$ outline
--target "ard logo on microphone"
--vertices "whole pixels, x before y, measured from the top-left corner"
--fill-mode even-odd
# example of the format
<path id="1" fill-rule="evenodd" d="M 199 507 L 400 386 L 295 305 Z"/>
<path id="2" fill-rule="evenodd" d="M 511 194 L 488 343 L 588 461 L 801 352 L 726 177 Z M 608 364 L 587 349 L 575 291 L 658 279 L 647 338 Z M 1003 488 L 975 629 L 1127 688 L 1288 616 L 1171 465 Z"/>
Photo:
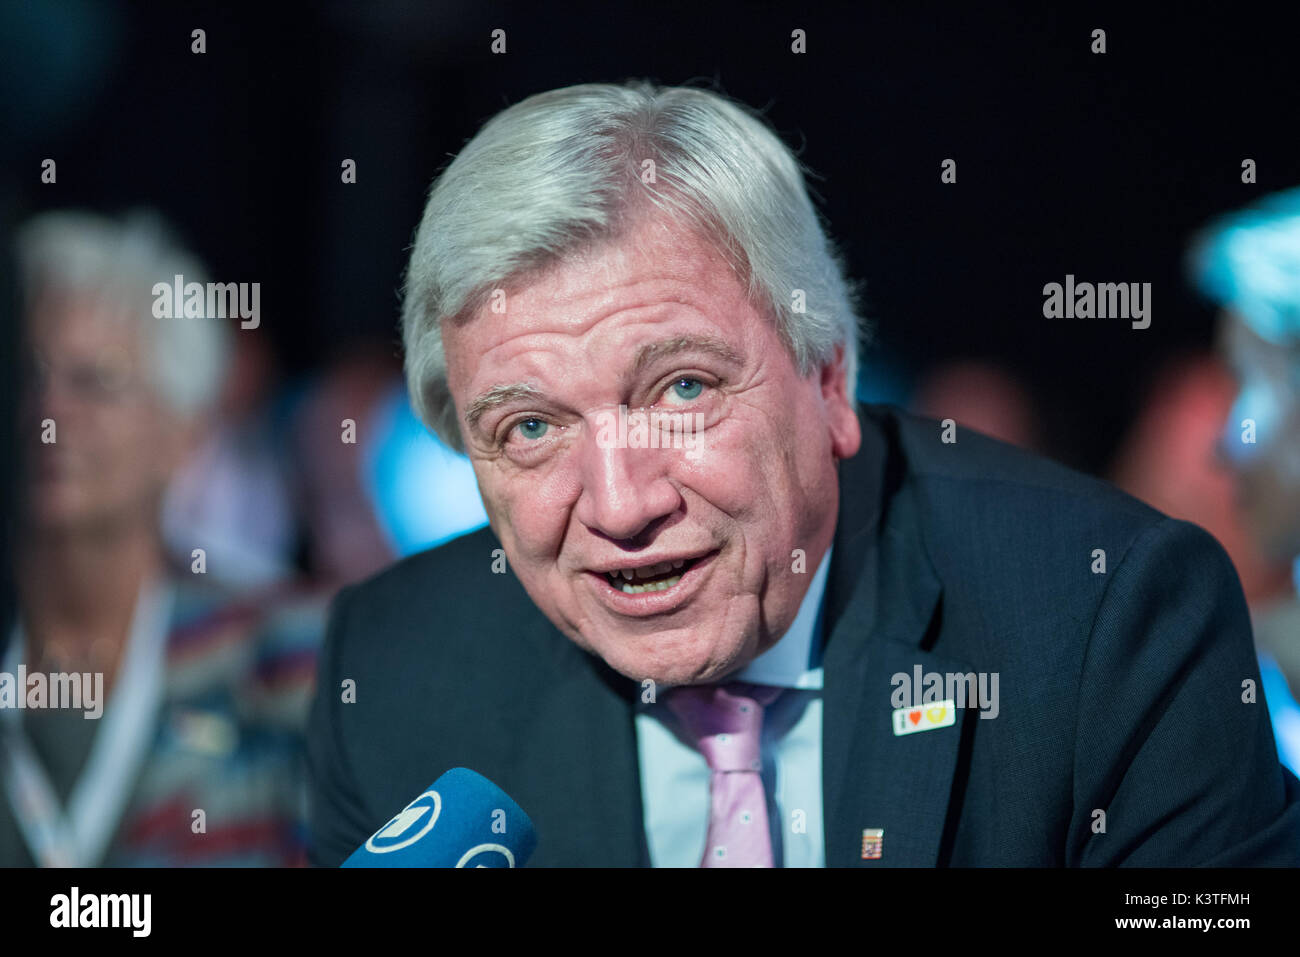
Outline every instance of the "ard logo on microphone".
<path id="1" fill-rule="evenodd" d="M 403 850 L 417 843 L 432 831 L 442 813 L 443 801 L 439 792 L 432 788 L 415 799 L 365 842 L 365 850 L 375 854 L 385 854 Z M 515 856 L 510 848 L 495 842 L 475 844 L 462 854 L 453 866 L 457 868 L 516 868 Z M 452 832 L 462 830 L 452 824 Z"/>
<path id="2" fill-rule="evenodd" d="M 341 864 L 348 868 L 509 868 L 524 867 L 536 846 L 536 834 L 527 816 L 509 796 L 484 776 L 465 768 L 453 768 L 441 776 L 385 823 Z"/>
<path id="3" fill-rule="evenodd" d="M 441 812 L 442 803 L 440 794 L 432 789 L 422 794 L 410 803 L 382 828 L 366 841 L 366 849 L 376 854 L 393 852 L 409 846 L 419 840 L 433 828 Z"/>

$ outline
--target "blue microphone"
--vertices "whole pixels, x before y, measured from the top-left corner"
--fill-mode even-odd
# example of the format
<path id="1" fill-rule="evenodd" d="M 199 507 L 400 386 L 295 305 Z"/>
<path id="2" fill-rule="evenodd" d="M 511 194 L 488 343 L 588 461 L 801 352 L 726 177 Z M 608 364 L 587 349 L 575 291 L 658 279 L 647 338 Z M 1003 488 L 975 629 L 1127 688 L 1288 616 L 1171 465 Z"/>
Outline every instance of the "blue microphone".
<path id="1" fill-rule="evenodd" d="M 451 868 L 462 867 L 510 868 L 524 866 L 536 847 L 537 837 L 531 822 L 517 804 L 490 780 L 466 768 L 453 768 L 445 773 L 373 835 L 340 866 L 345 867 Z"/>

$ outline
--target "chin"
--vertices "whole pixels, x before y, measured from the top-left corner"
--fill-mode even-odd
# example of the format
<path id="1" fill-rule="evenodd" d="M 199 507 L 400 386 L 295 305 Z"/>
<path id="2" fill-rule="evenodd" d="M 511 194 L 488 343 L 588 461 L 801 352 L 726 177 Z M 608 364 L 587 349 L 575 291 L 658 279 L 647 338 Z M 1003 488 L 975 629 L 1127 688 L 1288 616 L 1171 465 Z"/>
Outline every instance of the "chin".
<path id="1" fill-rule="evenodd" d="M 704 645 L 693 644 L 683 653 L 667 656 L 665 648 L 654 646 L 658 636 L 627 637 L 626 643 L 616 643 L 614 647 L 594 648 L 593 652 L 602 658 L 610 667 L 637 683 L 650 679 L 662 687 L 711 682 L 719 679 L 737 669 L 742 649 L 723 649 L 714 644 Z M 645 643 L 643 648 L 629 647 L 635 642 Z"/>

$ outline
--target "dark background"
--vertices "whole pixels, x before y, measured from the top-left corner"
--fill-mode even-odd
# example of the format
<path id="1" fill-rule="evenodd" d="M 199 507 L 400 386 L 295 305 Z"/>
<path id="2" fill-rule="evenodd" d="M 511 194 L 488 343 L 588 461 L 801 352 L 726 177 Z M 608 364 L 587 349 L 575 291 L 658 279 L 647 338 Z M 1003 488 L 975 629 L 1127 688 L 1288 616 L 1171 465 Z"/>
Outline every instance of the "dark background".
<path id="1" fill-rule="evenodd" d="M 760 109 L 820 178 L 812 183 L 854 275 L 867 280 L 867 314 L 877 328 L 875 353 L 864 355 L 863 393 L 869 397 L 946 359 L 967 355 L 992 360 L 1019 376 L 1033 391 L 1051 454 L 1088 471 L 1102 471 L 1159 367 L 1181 353 L 1211 345 L 1214 311 L 1188 287 L 1183 259 L 1188 238 L 1209 217 L 1300 182 L 1296 32 L 1277 7 L 1227 6 L 1218 12 L 909 7 L 905 12 L 794 4 L 568 5 L 459 2 L 217 4 L 52 2 L 5 6 L 0 54 L 4 122 L 3 207 L 11 222 L 48 206 L 86 206 L 111 212 L 140 203 L 159 207 L 223 281 L 260 281 L 263 320 L 286 376 L 313 370 L 363 336 L 397 342 L 398 293 L 408 245 L 432 177 L 491 114 L 533 93 L 562 85 L 643 76 L 669 84 L 701 79 Z M 1153 325 L 1141 332 L 1124 320 L 1047 320 L 1041 287 L 1068 274 L 1081 281 L 1152 282 Z M 1248 156 L 1258 163 L 1258 185 L 1242 185 L 1240 163 Z M 45 156 L 58 160 L 58 185 L 38 181 Z M 940 162 L 957 159 L 958 184 L 940 183 Z M 490 32 L 506 29 L 508 54 L 490 54 Z M 790 53 L 790 31 L 807 30 L 808 53 Z M 357 184 L 339 182 L 344 157 L 357 161 Z M 1091 54 L 1091 30 L 1106 29 L 1107 53 Z M 189 52 L 195 27 L 207 30 L 207 53 Z"/>

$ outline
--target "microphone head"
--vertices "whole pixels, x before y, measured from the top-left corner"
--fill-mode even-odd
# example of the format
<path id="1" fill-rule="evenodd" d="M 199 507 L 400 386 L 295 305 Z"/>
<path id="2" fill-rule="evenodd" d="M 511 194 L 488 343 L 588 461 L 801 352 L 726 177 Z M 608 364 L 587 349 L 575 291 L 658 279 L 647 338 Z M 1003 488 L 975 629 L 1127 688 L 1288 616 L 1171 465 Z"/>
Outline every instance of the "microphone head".
<path id="1" fill-rule="evenodd" d="M 462 767 L 447 771 L 358 848 L 341 866 L 346 867 L 482 867 L 503 868 L 524 866 L 538 842 L 531 821 L 512 799 L 486 777 Z"/>

